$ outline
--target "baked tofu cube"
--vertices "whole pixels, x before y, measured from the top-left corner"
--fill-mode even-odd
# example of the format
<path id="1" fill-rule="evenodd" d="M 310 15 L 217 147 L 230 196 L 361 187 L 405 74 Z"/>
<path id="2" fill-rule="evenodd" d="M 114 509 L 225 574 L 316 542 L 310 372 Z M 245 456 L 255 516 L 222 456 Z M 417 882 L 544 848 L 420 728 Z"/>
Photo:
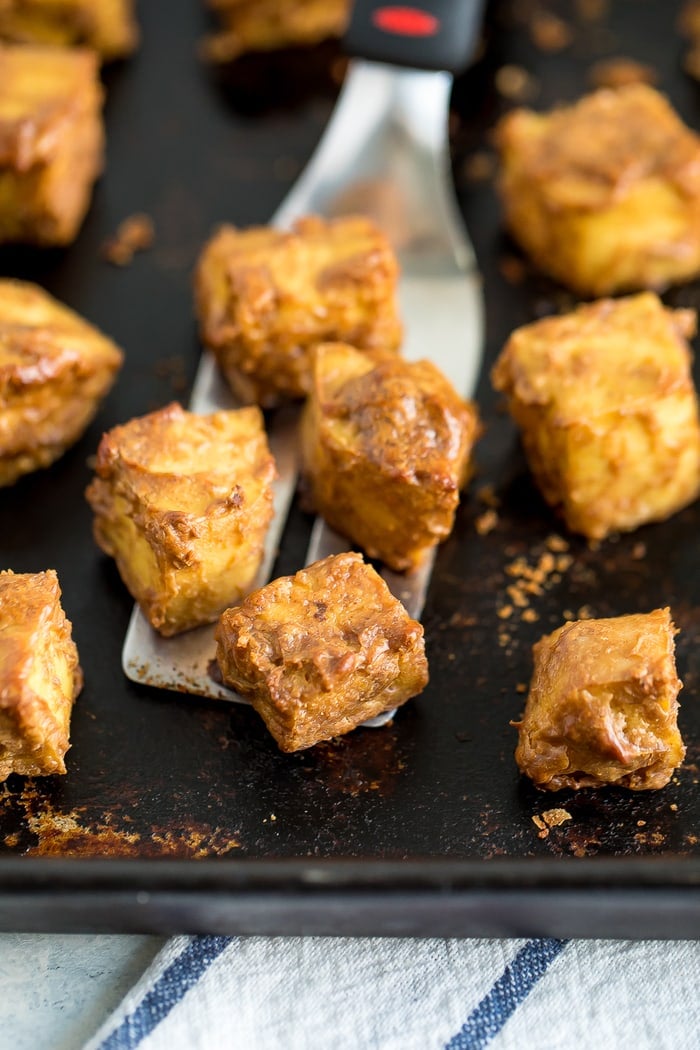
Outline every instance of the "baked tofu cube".
<path id="1" fill-rule="evenodd" d="M 674 655 L 674 628 L 668 607 L 643 614 L 568 622 L 533 646 L 534 672 L 522 722 L 516 724 L 520 735 L 515 757 L 520 770 L 542 788 L 553 790 L 614 784 L 635 790 L 660 788 L 667 784 L 686 752 L 677 726 L 677 696 L 682 685 L 677 676 Z"/>
<path id="2" fill-rule="evenodd" d="M 134 16 L 134 0 L 4 0 L 0 5 L 0 38 L 11 42 L 34 43 L 62 46 L 85 45 L 96 50 L 106 60 L 122 57 L 132 52 L 138 41 L 138 32 Z"/>
<path id="3" fill-rule="evenodd" d="M 696 498 L 700 490 L 700 435 L 697 400 L 690 369 L 690 352 L 686 340 L 695 330 L 694 311 L 666 309 L 653 292 L 617 300 L 605 300 L 581 306 L 566 315 L 547 318 L 515 330 L 491 373 L 495 388 L 506 393 L 511 413 L 518 424 L 531 469 L 547 502 L 561 510 L 569 529 L 594 539 L 666 518 Z"/>
<path id="4" fill-rule="evenodd" d="M 502 161 L 501 193 L 509 231 L 542 270 L 586 298 L 646 288 L 657 289 L 695 277 L 700 271 L 700 138 L 682 123 L 665 98 L 646 84 L 631 84 L 616 91 L 600 90 L 574 104 L 543 115 L 521 108 L 502 119 L 497 132 Z"/>
<path id="5" fill-rule="evenodd" d="M 66 245 L 74 240 L 89 205 L 93 182 L 102 169 L 104 137 L 101 110 L 103 93 L 98 77 L 97 54 L 86 50 L 31 46 L 0 46 L 0 242 L 27 242 L 42 245 Z"/>
<path id="6" fill-rule="evenodd" d="M 113 382 L 124 357 L 118 347 L 95 328 L 36 285 L 18 281 L 0 280 L 0 486 L 9 485 L 22 475 L 50 464 L 81 436 Z"/>
<path id="7" fill-rule="evenodd" d="M 330 525 L 360 546 L 370 557 L 378 558 L 397 571 L 416 567 L 431 548 L 446 538 L 452 529 L 460 492 L 471 472 L 470 454 L 479 429 L 476 407 L 462 399 L 438 369 L 429 361 L 410 362 L 392 355 L 378 361 L 344 344 L 326 344 L 316 350 L 312 389 L 304 411 L 302 426 L 303 464 L 311 503 Z"/>
<path id="8" fill-rule="evenodd" d="M 213 351 L 233 391 L 243 401 L 270 407 L 285 399 L 305 397 L 310 387 L 311 351 L 323 341 L 344 340 L 362 349 L 397 350 L 402 335 L 396 305 L 397 261 L 385 237 L 367 218 L 351 217 L 327 221 L 310 216 L 297 222 L 290 233 L 262 226 L 241 231 L 224 225 L 204 249 L 198 267 L 196 279 L 197 306 L 203 342 Z"/>
<path id="9" fill-rule="evenodd" d="M 34 776 L 66 773 L 64 757 L 69 747 L 69 733 L 72 704 L 82 688 L 83 679 L 76 646 L 72 640 L 71 624 L 66 618 L 60 603 L 61 592 L 56 571 L 49 571 L 31 574 L 15 574 L 10 571 L 0 572 L 0 780 L 6 780 L 11 773 Z"/>
<path id="10" fill-rule="evenodd" d="M 349 18 L 350 0 L 209 0 L 208 6 L 217 12 L 222 26 L 221 31 L 207 40 L 206 54 L 215 61 L 232 60 L 241 54 L 252 51 L 269 51 L 285 47 L 314 45 L 330 37 L 340 37 L 344 32 Z"/>
<path id="11" fill-rule="evenodd" d="M 85 494 L 94 511 L 94 535 L 99 546 L 115 559 L 123 581 L 154 628 L 166 637 L 215 620 L 224 609 L 238 601 L 253 586 L 263 558 L 265 536 L 273 513 L 272 482 L 276 473 L 259 410 L 253 407 L 198 416 L 174 404 L 114 428 L 103 437 L 98 450 L 96 476 Z"/>
<path id="12" fill-rule="evenodd" d="M 283 752 L 296 751 L 349 731 L 369 719 L 400 705 L 423 690 L 429 680 L 422 626 L 411 618 L 371 566 L 364 564 L 360 554 L 348 553 L 322 559 L 291 577 L 279 578 L 248 596 L 239 607 L 224 611 L 216 631 L 218 663 L 225 683 L 250 700 Z"/>

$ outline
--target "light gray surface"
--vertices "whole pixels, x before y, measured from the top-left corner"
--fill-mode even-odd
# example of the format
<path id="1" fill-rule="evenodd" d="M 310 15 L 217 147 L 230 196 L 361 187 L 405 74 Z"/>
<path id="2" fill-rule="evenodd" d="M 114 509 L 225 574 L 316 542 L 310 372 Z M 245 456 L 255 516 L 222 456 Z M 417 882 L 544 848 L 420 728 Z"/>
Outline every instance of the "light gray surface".
<path id="1" fill-rule="evenodd" d="M 141 976 L 166 939 L 156 936 L 116 935 L 89 935 L 1 934 L 0 939 L 0 1047 L 17 1050 L 78 1050 L 97 1029 Z"/>

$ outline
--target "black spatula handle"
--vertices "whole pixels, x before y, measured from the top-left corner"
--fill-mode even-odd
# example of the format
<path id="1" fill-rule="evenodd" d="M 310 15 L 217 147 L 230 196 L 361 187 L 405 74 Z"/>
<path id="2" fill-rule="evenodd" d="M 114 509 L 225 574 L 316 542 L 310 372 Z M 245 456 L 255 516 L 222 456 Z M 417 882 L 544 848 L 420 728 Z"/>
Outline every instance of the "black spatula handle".
<path id="1" fill-rule="evenodd" d="M 345 48 L 351 55 L 375 61 L 430 70 L 447 70 L 454 73 L 462 71 L 470 62 L 478 41 L 485 0 L 418 0 L 404 3 L 376 0 L 356 0 L 344 41 Z"/>

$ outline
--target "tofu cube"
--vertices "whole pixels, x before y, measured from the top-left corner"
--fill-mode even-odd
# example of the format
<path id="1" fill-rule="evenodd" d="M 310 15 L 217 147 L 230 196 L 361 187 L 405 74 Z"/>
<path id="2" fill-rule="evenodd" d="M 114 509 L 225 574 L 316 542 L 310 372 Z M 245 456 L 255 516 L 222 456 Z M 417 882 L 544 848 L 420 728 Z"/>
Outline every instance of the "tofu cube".
<path id="1" fill-rule="evenodd" d="M 122 57 L 132 52 L 138 41 L 138 31 L 134 16 L 134 0 L 4 0 L 0 5 L 0 38 L 9 42 L 45 44 L 59 46 L 84 45 L 94 49 L 106 60 Z"/>
<path id="2" fill-rule="evenodd" d="M 615 90 L 599 90 L 572 104 L 542 115 L 526 109 L 515 110 L 502 119 L 496 131 L 502 159 L 501 193 L 508 229 L 540 269 L 582 296 L 591 297 L 647 288 L 658 289 L 693 278 L 700 272 L 700 137 L 685 126 L 664 97 L 648 85 L 636 83 Z"/>
<path id="3" fill-rule="evenodd" d="M 10 485 L 22 475 L 50 464 L 80 437 L 95 414 L 101 400 L 109 390 L 124 358 L 118 347 L 95 328 L 37 286 L 26 282 L 0 279 L 0 486 Z"/>
<path id="4" fill-rule="evenodd" d="M 330 37 L 340 37 L 344 32 L 349 18 L 350 0 L 280 0 L 209 0 L 208 6 L 215 10 L 221 21 L 221 30 L 206 41 L 206 55 L 216 61 L 229 61 L 249 51 L 269 51 L 286 47 L 314 45 Z"/>
<path id="5" fill-rule="evenodd" d="M 71 624 L 66 618 L 60 602 L 61 592 L 56 572 L 52 570 L 36 573 L 16 574 L 8 570 L 0 572 L 0 780 L 4 781 L 12 773 L 31 776 L 66 773 L 64 757 L 69 747 L 69 735 L 72 706 L 82 687 L 83 678 L 76 646 L 72 639 Z"/>
<path id="6" fill-rule="evenodd" d="M 0 242 L 26 242 L 41 245 L 66 245 L 74 240 L 88 208 L 94 181 L 102 169 L 104 138 L 101 110 L 103 93 L 98 76 L 97 54 L 87 50 L 32 46 L 0 45 Z"/>
<path id="7" fill-rule="evenodd" d="M 594 539 L 666 518 L 695 499 L 700 491 L 700 433 L 697 398 L 691 374 L 691 354 L 686 340 L 695 330 L 694 311 L 666 309 L 654 293 L 648 292 L 618 300 L 604 300 L 580 306 L 566 315 L 549 317 L 515 330 L 491 373 L 495 388 L 506 393 L 511 414 L 519 427 L 530 467 L 546 501 L 561 511 L 570 530 Z"/>
<path id="8" fill-rule="evenodd" d="M 261 226 L 241 231 L 225 225 L 206 246 L 199 261 L 196 278 L 196 300 L 203 342 L 213 351 L 234 393 L 244 402 L 270 407 L 282 401 L 306 396 L 310 387 L 312 349 L 323 341 L 344 340 L 361 349 L 397 350 L 402 336 L 396 306 L 397 262 L 385 236 L 366 218 L 350 217 L 327 221 L 314 217 L 300 219 L 290 232 Z"/>
<path id="9" fill-rule="evenodd" d="M 533 646 L 534 671 L 522 721 L 516 724 L 520 736 L 515 756 L 519 769 L 543 789 L 554 790 L 614 784 L 635 790 L 654 789 L 665 786 L 686 753 L 677 724 L 677 697 L 682 684 L 677 675 L 674 654 L 674 627 L 668 607 L 650 613 L 568 622 Z"/>
<path id="10" fill-rule="evenodd" d="M 444 540 L 451 532 L 461 490 L 471 472 L 471 451 L 479 430 L 476 407 L 462 399 L 434 364 L 428 361 L 409 362 L 394 355 L 378 359 L 342 344 L 329 344 L 319 347 L 315 356 L 312 387 L 302 420 L 303 465 L 311 503 L 330 525 L 360 546 L 371 557 L 380 559 L 399 572 L 420 564 L 428 550 Z"/>
<path id="11" fill-rule="evenodd" d="M 254 407 L 196 416 L 173 404 L 110 430 L 103 438 L 98 449 L 96 476 L 85 494 L 94 512 L 94 536 L 101 549 L 114 558 L 123 581 L 153 627 L 166 637 L 213 621 L 252 588 L 261 565 L 266 534 L 273 512 L 274 462 L 269 450 L 260 411 Z"/>
<path id="12" fill-rule="evenodd" d="M 224 611 L 216 631 L 218 664 L 225 684 L 249 699 L 283 752 L 293 752 L 345 733 L 369 719 L 398 706 L 422 691 L 429 680 L 422 626 L 410 617 L 379 575 L 356 554 L 346 553 L 320 560 L 290 577 L 279 578 L 249 595 L 238 607 Z"/>

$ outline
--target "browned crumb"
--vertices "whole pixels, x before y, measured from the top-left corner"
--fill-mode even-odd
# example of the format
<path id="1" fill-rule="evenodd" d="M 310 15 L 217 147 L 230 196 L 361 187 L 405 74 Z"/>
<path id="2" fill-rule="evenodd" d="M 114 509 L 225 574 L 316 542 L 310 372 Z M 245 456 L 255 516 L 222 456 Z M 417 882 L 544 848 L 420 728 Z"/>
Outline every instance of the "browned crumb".
<path id="1" fill-rule="evenodd" d="M 477 489 L 476 496 L 478 500 L 487 506 L 496 509 L 500 506 L 500 499 L 496 494 L 493 485 L 489 484 L 486 484 Z"/>
<path id="2" fill-rule="evenodd" d="M 516 692 L 520 694 L 524 694 L 528 691 L 528 687 L 526 683 L 520 682 L 516 684 Z"/>
<path id="3" fill-rule="evenodd" d="M 510 284 L 516 286 L 523 283 L 527 275 L 527 266 L 524 260 L 512 255 L 504 255 L 499 260 L 499 270 L 504 279 Z"/>
<path id="4" fill-rule="evenodd" d="M 537 94 L 539 90 L 539 85 L 536 79 L 526 70 L 520 66 L 508 64 L 499 68 L 495 76 L 495 84 L 497 92 L 504 98 L 512 102 L 522 103 L 532 100 Z"/>
<path id="5" fill-rule="evenodd" d="M 585 620 L 593 618 L 594 614 L 589 605 L 583 605 L 578 609 L 577 619 L 581 620 Z"/>
<path id="6" fill-rule="evenodd" d="M 620 56 L 596 61 L 589 71 L 588 78 L 593 87 L 600 88 L 618 89 L 633 83 L 643 83 L 654 86 L 658 81 L 658 75 L 652 67 L 632 59 Z"/>
<path id="7" fill-rule="evenodd" d="M 562 614 L 564 621 L 572 621 L 576 619 L 575 613 L 570 609 L 565 609 Z"/>
<path id="8" fill-rule="evenodd" d="M 549 830 L 562 824 L 572 819 L 571 814 L 566 810 L 562 808 L 554 808 L 549 810 L 543 811 L 541 815 L 535 815 L 531 818 L 533 822 L 539 830 L 538 838 L 546 838 L 549 834 Z"/>
<path id="9" fill-rule="evenodd" d="M 468 616 L 458 612 L 455 612 L 451 617 L 449 621 L 449 626 L 454 627 L 468 627 L 475 626 L 477 622 L 477 618 L 472 615 Z"/>
<path id="10" fill-rule="evenodd" d="M 665 838 L 663 834 L 657 831 L 648 833 L 642 832 L 638 833 L 634 836 L 636 841 L 643 845 L 660 846 L 664 844 Z"/>
<path id="11" fill-rule="evenodd" d="M 479 150 L 468 156 L 463 163 L 462 168 L 462 175 L 470 182 L 476 183 L 490 180 L 494 176 L 497 166 L 495 155 L 484 150 Z"/>
<path id="12" fill-rule="evenodd" d="M 676 812 L 677 812 L 679 807 L 676 803 L 671 803 L 669 807 L 671 811 Z"/>
<path id="13" fill-rule="evenodd" d="M 551 12 L 541 10 L 535 12 L 530 23 L 530 34 L 532 41 L 536 47 L 545 52 L 556 52 L 562 50 L 571 44 L 573 36 L 570 26 L 562 19 Z"/>
<path id="14" fill-rule="evenodd" d="M 647 551 L 646 546 L 643 542 L 639 542 L 634 545 L 632 552 L 632 558 L 635 560 L 641 560 L 645 558 Z"/>
<path id="15" fill-rule="evenodd" d="M 677 21 L 677 26 L 679 33 L 694 42 L 700 37 L 700 0 L 686 0 L 679 13 Z"/>
<path id="16" fill-rule="evenodd" d="M 685 837 L 685 841 L 690 845 L 696 845 L 699 840 L 697 836 L 693 834 L 687 834 Z"/>
<path id="17" fill-rule="evenodd" d="M 550 551 L 557 553 L 563 553 L 569 551 L 569 544 L 567 540 L 556 534 L 552 534 L 546 539 L 545 544 Z"/>
<path id="18" fill-rule="evenodd" d="M 120 223 L 114 236 L 103 243 L 101 251 L 103 258 L 117 266 L 125 266 L 129 264 L 137 252 L 146 250 L 152 246 L 155 235 L 154 225 L 150 217 L 144 213 L 137 213 L 128 217 Z"/>
<path id="19" fill-rule="evenodd" d="M 507 619 L 511 617 L 513 612 L 513 605 L 504 605 L 497 610 L 497 614 L 499 618 L 503 619 Z"/>
<path id="20" fill-rule="evenodd" d="M 531 623 L 535 622 L 539 620 L 539 616 L 537 612 L 531 608 L 527 608 L 522 612 L 521 617 L 522 620 Z"/>
<path id="21" fill-rule="evenodd" d="M 495 510 L 489 509 L 475 519 L 475 529 L 479 535 L 487 535 L 497 527 L 498 523 L 498 515 Z"/>
<path id="22" fill-rule="evenodd" d="M 636 822 L 638 827 L 645 827 L 647 822 L 644 820 L 639 820 Z"/>

